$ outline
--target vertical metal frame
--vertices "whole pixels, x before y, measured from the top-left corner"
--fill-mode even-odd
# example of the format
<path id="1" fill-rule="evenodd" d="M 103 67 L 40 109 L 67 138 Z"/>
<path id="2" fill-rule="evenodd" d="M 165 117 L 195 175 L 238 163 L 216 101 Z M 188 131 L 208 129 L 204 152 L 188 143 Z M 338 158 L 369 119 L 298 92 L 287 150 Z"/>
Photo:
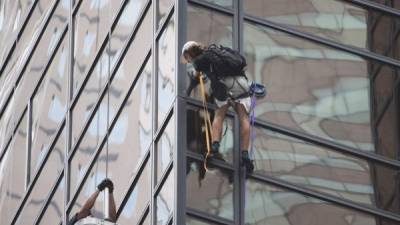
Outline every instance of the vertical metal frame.
<path id="1" fill-rule="evenodd" d="M 152 131 L 151 133 L 152 137 L 152 141 L 155 137 L 155 133 L 157 129 L 158 107 L 157 101 L 158 85 L 157 81 L 158 75 L 157 67 L 158 57 L 158 50 L 157 46 L 156 37 L 157 25 L 156 27 L 157 19 L 157 5 L 160 1 L 154 0 L 152 2 L 152 45 L 152 84 L 153 82 L 152 89 Z M 155 199 L 153 195 L 154 191 L 154 188 L 156 184 L 156 178 L 155 174 L 157 169 L 155 163 L 156 159 L 155 158 L 155 150 L 156 146 L 155 146 L 154 141 L 151 146 L 150 153 L 150 173 L 151 178 L 150 191 L 150 201 L 149 212 L 148 216 L 150 217 L 150 223 L 151 225 L 156 223 L 155 214 Z"/>
<path id="2" fill-rule="evenodd" d="M 30 181 L 31 177 L 31 156 L 32 136 L 31 132 L 32 128 L 32 100 L 30 97 L 27 108 L 27 121 L 26 134 L 27 138 L 26 143 L 26 175 L 25 188 L 27 189 L 29 186 Z"/>
<path id="3" fill-rule="evenodd" d="M 177 225 L 186 224 L 186 150 L 187 142 L 186 137 L 187 133 L 186 114 L 186 103 L 182 97 L 185 93 L 187 79 L 186 72 L 186 65 L 180 63 L 180 56 L 181 50 L 187 38 L 186 36 L 187 32 L 187 1 L 175 0 L 175 13 L 174 18 L 176 26 L 175 27 L 175 44 L 176 48 L 175 57 L 175 78 L 176 90 L 175 113 L 175 141 L 176 145 L 173 157 L 174 167 L 175 165 L 174 174 L 174 215 L 173 224 Z"/>

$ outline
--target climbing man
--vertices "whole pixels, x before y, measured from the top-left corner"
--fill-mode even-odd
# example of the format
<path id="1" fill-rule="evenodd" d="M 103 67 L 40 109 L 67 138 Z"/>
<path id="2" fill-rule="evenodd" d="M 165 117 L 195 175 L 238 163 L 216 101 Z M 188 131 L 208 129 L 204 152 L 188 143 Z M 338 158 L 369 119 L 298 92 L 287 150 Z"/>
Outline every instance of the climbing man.
<path id="1" fill-rule="evenodd" d="M 79 212 L 78 212 L 69 220 L 68 225 L 73 225 L 80 220 L 89 216 L 91 216 L 91 209 L 94 205 L 97 198 L 100 192 L 104 190 L 106 188 L 108 188 L 109 194 L 109 214 L 110 218 L 108 218 L 104 219 L 114 223 L 116 222 L 116 208 L 114 199 L 113 194 L 114 187 L 113 183 L 110 179 L 106 178 L 98 185 L 96 191 L 87 199 L 82 208 Z"/>
<path id="2" fill-rule="evenodd" d="M 227 111 L 231 105 L 239 117 L 240 125 L 240 133 L 241 165 L 245 167 L 248 173 L 253 172 L 254 168 L 253 161 L 250 159 L 248 150 L 249 146 L 249 133 L 250 129 L 249 116 L 249 112 L 251 101 L 249 94 L 249 84 L 244 71 L 246 64 L 246 59 L 236 51 L 229 48 L 213 44 L 207 47 L 200 43 L 193 41 L 189 41 L 183 45 L 182 54 L 182 60 L 184 64 L 188 63 L 192 64 L 195 70 L 192 79 L 197 81 L 201 77 L 206 76 L 211 82 L 211 90 L 217 106 L 212 123 L 211 136 L 212 141 L 210 154 L 207 156 L 210 158 L 220 158 L 219 150 L 223 121 Z"/>

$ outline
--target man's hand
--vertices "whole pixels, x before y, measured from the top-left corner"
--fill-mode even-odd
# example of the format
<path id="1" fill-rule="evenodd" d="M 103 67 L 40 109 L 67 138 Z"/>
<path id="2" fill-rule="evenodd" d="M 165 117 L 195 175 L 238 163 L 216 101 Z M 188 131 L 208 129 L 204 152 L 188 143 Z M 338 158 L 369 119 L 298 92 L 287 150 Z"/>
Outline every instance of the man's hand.
<path id="1" fill-rule="evenodd" d="M 107 178 L 103 180 L 97 187 L 97 188 L 99 191 L 103 191 L 106 187 L 109 189 L 109 193 L 112 193 L 114 188 L 113 182 L 109 179 Z"/>

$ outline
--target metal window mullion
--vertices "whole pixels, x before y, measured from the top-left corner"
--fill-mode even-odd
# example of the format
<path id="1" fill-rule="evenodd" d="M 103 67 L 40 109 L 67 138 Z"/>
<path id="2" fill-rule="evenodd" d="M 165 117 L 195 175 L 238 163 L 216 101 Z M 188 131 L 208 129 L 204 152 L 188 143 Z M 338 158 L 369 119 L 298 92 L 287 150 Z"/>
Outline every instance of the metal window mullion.
<path id="1" fill-rule="evenodd" d="M 213 215 L 200 211 L 199 210 L 188 207 L 186 210 L 187 211 L 186 214 L 192 217 L 206 221 L 212 222 L 217 224 L 226 225 L 234 225 L 235 223 L 229 220 Z"/>
<path id="2" fill-rule="evenodd" d="M 307 196 L 321 200 L 326 202 L 331 203 L 337 206 L 344 207 L 348 209 L 368 214 L 369 215 L 393 221 L 400 222 L 400 217 L 398 214 L 380 209 L 369 206 L 363 205 L 344 199 L 328 194 L 323 193 L 315 190 L 312 190 L 308 188 L 279 179 L 270 175 L 255 173 L 247 175 L 248 177 L 257 181 L 263 183 L 281 188 Z"/>
<path id="3" fill-rule="evenodd" d="M 32 99 L 33 98 L 29 99 L 27 109 L 27 116 L 28 114 L 26 132 L 27 136 L 26 145 L 26 173 L 25 188 L 25 192 L 29 186 L 30 180 L 30 176 L 31 176 L 30 172 L 31 162 L 31 150 L 32 143 L 31 139 L 32 121 Z"/>

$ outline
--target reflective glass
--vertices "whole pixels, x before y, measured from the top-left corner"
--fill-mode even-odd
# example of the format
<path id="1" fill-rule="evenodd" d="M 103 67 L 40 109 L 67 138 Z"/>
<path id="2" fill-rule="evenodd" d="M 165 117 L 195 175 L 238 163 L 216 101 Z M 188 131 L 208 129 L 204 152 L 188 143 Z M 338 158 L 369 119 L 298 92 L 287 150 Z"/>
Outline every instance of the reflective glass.
<path id="1" fill-rule="evenodd" d="M 248 65 L 247 72 L 248 77 L 266 85 L 269 95 L 257 101 L 256 114 L 258 119 L 278 124 L 298 131 L 316 136 L 364 151 L 374 151 L 374 145 L 371 132 L 370 109 L 370 94 L 368 62 L 362 58 L 337 50 L 332 49 L 270 29 L 248 23 L 244 25 L 244 47 Z"/>
<path id="2" fill-rule="evenodd" d="M 186 225 L 218 225 L 218 223 L 215 223 L 207 221 L 208 222 L 201 220 L 199 220 L 189 216 L 187 216 L 186 219 Z"/>
<path id="3" fill-rule="evenodd" d="M 227 8 L 231 8 L 229 9 L 233 8 L 233 4 L 232 0 L 202 0 L 202 1 L 211 3 Z"/>
<path id="4" fill-rule="evenodd" d="M 233 27 L 233 18 L 218 12 L 203 8 L 195 6 L 189 4 L 187 11 L 187 40 L 191 40 L 200 42 L 206 45 L 213 44 L 221 44 L 225 46 L 232 47 Z"/>
<path id="5" fill-rule="evenodd" d="M 207 150 L 206 143 L 205 131 L 204 118 L 204 111 L 201 109 L 192 107 L 187 110 L 187 120 L 186 124 L 187 128 L 187 151 L 194 152 L 205 156 Z M 233 151 L 234 143 L 233 122 L 233 118 L 226 116 L 223 123 L 220 144 L 219 153 L 221 153 L 224 160 L 229 163 L 233 163 Z M 214 116 L 213 112 L 210 112 L 211 122 Z"/>
<path id="6" fill-rule="evenodd" d="M 157 24 L 156 24 L 158 29 L 159 25 L 160 26 L 167 16 L 170 8 L 171 8 L 174 2 L 174 0 L 159 0 L 157 6 Z"/>
<path id="7" fill-rule="evenodd" d="M 245 223 L 250 225 L 254 224 L 273 225 L 279 224 L 286 225 L 305 225 L 314 224 L 345 225 L 352 224 L 375 225 L 377 224 L 374 217 L 352 210 L 334 205 L 331 203 L 321 201 L 317 199 L 306 196 L 293 192 L 280 189 L 248 179 L 247 178 L 246 188 Z"/>
<path id="8" fill-rule="evenodd" d="M 152 61 L 150 57 L 144 70 L 137 81 L 130 95 L 109 136 L 108 143 L 108 172 L 113 181 L 117 184 L 115 188 L 115 199 L 118 206 L 123 199 L 126 191 L 131 182 L 131 178 L 137 174 L 138 167 L 144 158 L 149 149 L 152 139 L 151 127 L 152 125 L 152 103 L 151 99 L 152 79 Z M 110 118 L 117 112 L 110 109 Z M 121 98 L 127 96 L 124 92 Z"/>
<path id="9" fill-rule="evenodd" d="M 129 198 L 120 215 L 118 219 L 118 224 L 138 224 L 140 217 L 146 208 L 149 203 L 151 194 L 150 192 L 151 188 L 151 174 L 149 161 L 145 166 L 145 167 L 137 183 L 129 197 Z"/>
<path id="10" fill-rule="evenodd" d="M 260 128 L 255 129 L 254 151 L 253 154 L 256 167 L 254 170 L 267 175 L 271 175 L 283 180 L 294 183 L 303 185 L 309 188 L 349 200 L 370 205 L 375 205 L 375 190 L 373 174 L 376 169 L 374 165 L 364 160 L 344 155 L 332 150 L 314 145 L 309 143 Z"/>
<path id="11" fill-rule="evenodd" d="M 15 211 L 19 205 L 24 194 L 25 190 L 26 171 L 27 141 L 27 113 L 25 113 L 21 121 L 10 145 L 3 159 L 4 162 L 1 169 L 2 179 L 0 183 L 0 199 L 3 203 L 0 205 L 1 221 L 2 224 L 9 224 L 15 214 Z"/>
<path id="12" fill-rule="evenodd" d="M 111 51 L 110 49 L 111 63 L 111 69 L 113 69 L 117 59 L 125 44 L 129 37 L 129 35 L 132 31 L 133 28 L 136 24 L 139 18 L 140 14 L 144 9 L 144 7 L 147 1 L 143 0 L 130 0 L 125 7 L 117 24 L 112 33 L 110 42 Z"/>
<path id="13" fill-rule="evenodd" d="M 7 106 L 1 118 L 0 119 L 0 152 L 3 152 L 5 147 L 7 143 L 10 139 L 14 128 L 15 127 L 15 123 L 17 119 L 15 113 L 14 115 L 15 101 L 12 99 Z"/>
<path id="14" fill-rule="evenodd" d="M 4 1 L 0 2 L 0 43 L 2 43 L 2 46 L 0 46 L 0 65 L 2 65 L 4 57 L 8 54 L 12 42 L 14 42 L 18 31 L 21 27 L 20 25 L 25 19 L 32 5 L 33 0 L 26 0 L 24 1 Z"/>
<path id="15" fill-rule="evenodd" d="M 162 187 L 156 198 L 156 224 L 159 225 L 166 225 L 168 222 L 168 220 L 173 211 L 174 197 L 174 169 L 172 169 L 168 175 L 168 177 Z"/>
<path id="16" fill-rule="evenodd" d="M 186 196 L 186 206 L 195 209 L 205 212 L 209 214 L 225 218 L 231 220 L 234 218 L 233 211 L 233 173 L 228 171 L 214 168 L 206 172 L 202 161 L 193 160 L 187 159 Z"/>
<path id="17" fill-rule="evenodd" d="M 64 187 L 64 180 L 61 180 L 61 182 L 58 186 L 56 191 L 49 204 L 39 224 L 42 225 L 58 225 L 61 223 L 63 215 L 64 195 L 65 188 Z"/>
<path id="18" fill-rule="evenodd" d="M 41 162 L 41 157 L 47 152 L 60 124 L 65 117 L 67 105 L 67 88 L 68 78 L 67 69 L 68 49 L 67 40 L 64 40 L 50 66 L 35 95 L 32 102 L 32 136 L 31 165 L 31 173 L 35 172 Z"/>
<path id="19" fill-rule="evenodd" d="M 157 169 L 156 176 L 157 183 L 159 182 L 163 175 L 169 164 L 173 159 L 173 154 L 175 147 L 176 149 L 175 136 L 176 131 L 175 126 L 176 128 L 174 116 L 173 114 L 167 123 L 168 123 L 161 136 L 157 141 L 156 146 Z"/>
<path id="20" fill-rule="evenodd" d="M 77 200 L 73 204 L 72 209 L 68 217 L 71 218 L 74 214 L 78 212 L 92 194 L 95 193 L 97 186 L 101 181 L 107 177 L 107 153 L 105 147 L 97 159 L 86 180 L 81 190 L 78 194 Z M 94 205 L 93 206 L 90 211 L 93 217 L 100 218 L 104 218 L 105 216 L 104 210 L 105 198 L 105 192 L 103 191 L 98 195 Z M 75 189 L 71 189 L 71 199 L 75 193 Z M 114 188 L 119 184 L 114 183 Z"/>
<path id="21" fill-rule="evenodd" d="M 258 17 L 281 24 L 287 25 L 299 30 L 333 40 L 340 43 L 350 45 L 364 49 L 368 49 L 374 52 L 382 54 L 388 54 L 384 52 L 389 48 L 392 36 L 391 31 L 392 22 L 398 19 L 375 11 L 362 8 L 340 0 L 302 0 L 298 1 L 284 0 L 245 0 L 243 4 L 245 13 L 249 15 Z M 371 41 L 369 46 L 368 40 Z"/>
<path id="22" fill-rule="evenodd" d="M 74 19 L 75 25 L 75 35 L 74 70 L 73 78 L 74 82 L 73 86 L 74 94 L 75 95 L 82 82 L 85 77 L 86 73 L 93 61 L 97 52 L 102 44 L 107 34 L 110 30 L 110 27 L 117 10 L 112 11 L 112 8 L 120 5 L 121 0 L 103 0 L 101 1 L 83 1 Z M 106 75 L 108 71 L 106 68 Z"/>
<path id="23" fill-rule="evenodd" d="M 70 164 L 70 174 L 71 178 L 70 183 L 70 189 L 73 194 L 79 183 L 78 181 L 80 181 L 86 171 L 89 164 L 90 160 L 102 141 L 102 138 L 106 135 L 107 127 L 107 117 L 108 109 L 107 98 L 103 98 L 103 99 L 98 108 L 86 131 L 83 135 L 82 141 L 78 145 L 75 153 Z M 73 118 L 74 121 L 77 118 Z M 82 120 L 77 119 L 81 122 Z"/>
<path id="24" fill-rule="evenodd" d="M 175 98 L 175 39 L 175 24 L 173 18 L 171 18 L 163 32 L 157 43 L 158 53 L 158 99 L 157 97 L 158 105 L 158 118 L 157 127 L 160 127 L 167 114 L 169 109 L 170 109 Z"/>
<path id="25" fill-rule="evenodd" d="M 144 219 L 143 223 L 140 224 L 142 225 L 150 225 L 150 218 L 149 214 L 147 214 L 145 220 Z"/>
<path id="26" fill-rule="evenodd" d="M 65 136 L 64 130 L 58 140 L 54 148 L 51 150 L 50 155 L 32 191 L 30 194 L 18 219 L 18 224 L 22 225 L 33 224 L 33 219 L 37 218 L 40 211 L 44 205 L 51 190 L 56 183 L 56 181 L 62 171 L 64 167 Z"/>
<path id="27" fill-rule="evenodd" d="M 2 108 L 5 102 L 6 97 L 8 96 L 13 88 L 12 84 L 16 83 L 17 79 L 22 68 L 28 59 L 27 58 L 34 45 L 34 43 L 38 37 L 42 26 L 45 22 L 45 18 L 51 5 L 52 0 L 40 0 L 33 11 L 31 16 L 26 25 L 24 31 L 19 39 L 15 49 L 5 68 L 1 77 L 3 77 L 2 87 L 0 87 L 0 108 Z"/>

